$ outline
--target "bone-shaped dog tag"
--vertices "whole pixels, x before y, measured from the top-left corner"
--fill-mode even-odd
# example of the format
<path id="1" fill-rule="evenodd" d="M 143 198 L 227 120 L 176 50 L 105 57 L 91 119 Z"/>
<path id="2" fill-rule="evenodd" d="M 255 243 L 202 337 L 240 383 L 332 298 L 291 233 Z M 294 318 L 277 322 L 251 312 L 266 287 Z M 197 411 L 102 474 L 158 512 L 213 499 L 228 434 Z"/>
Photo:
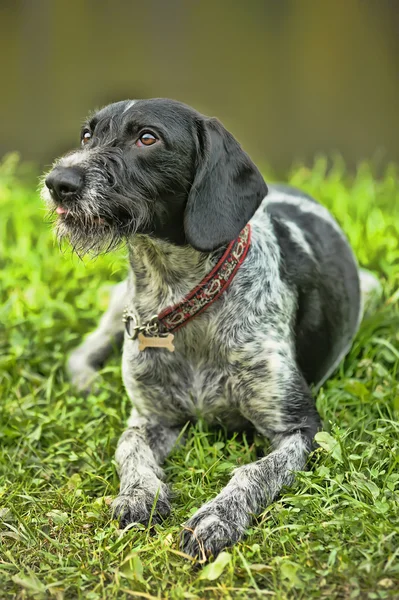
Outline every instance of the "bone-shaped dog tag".
<path id="1" fill-rule="evenodd" d="M 139 347 L 139 351 L 143 351 L 147 348 L 165 348 L 174 353 L 175 347 L 173 344 L 174 334 L 168 334 L 164 336 L 145 336 L 142 332 L 138 336 Z"/>

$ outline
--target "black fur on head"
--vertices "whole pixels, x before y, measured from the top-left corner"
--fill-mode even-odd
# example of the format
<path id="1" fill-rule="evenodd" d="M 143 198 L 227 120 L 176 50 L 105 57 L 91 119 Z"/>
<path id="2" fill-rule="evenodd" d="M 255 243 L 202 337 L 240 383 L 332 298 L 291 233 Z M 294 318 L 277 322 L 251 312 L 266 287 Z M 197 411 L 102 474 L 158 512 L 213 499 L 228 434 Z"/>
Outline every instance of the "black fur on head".
<path id="1" fill-rule="evenodd" d="M 182 103 L 165 99 L 116 102 L 102 109 L 87 120 L 81 131 L 81 149 L 69 154 L 57 161 L 45 180 L 42 194 L 52 210 L 58 214 L 57 229 L 59 236 L 68 238 L 78 253 L 107 251 L 136 233 L 146 234 L 179 245 L 189 244 L 198 250 L 209 252 L 226 244 L 235 238 L 254 213 L 267 192 L 267 187 L 259 171 L 231 134 L 216 119 L 208 118 Z"/>

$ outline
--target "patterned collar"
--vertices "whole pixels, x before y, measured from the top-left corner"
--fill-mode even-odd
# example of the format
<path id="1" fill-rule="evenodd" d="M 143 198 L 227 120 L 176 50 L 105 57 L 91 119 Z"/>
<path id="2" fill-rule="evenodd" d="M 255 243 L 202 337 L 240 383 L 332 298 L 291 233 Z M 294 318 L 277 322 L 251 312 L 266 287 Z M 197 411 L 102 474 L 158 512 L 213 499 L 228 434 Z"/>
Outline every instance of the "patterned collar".
<path id="1" fill-rule="evenodd" d="M 139 338 L 139 349 L 142 350 L 148 347 L 166 348 L 172 351 L 174 350 L 172 333 L 202 312 L 215 302 L 228 287 L 244 260 L 250 247 L 251 227 L 247 224 L 236 239 L 229 244 L 225 252 L 213 269 L 181 302 L 164 310 L 158 315 L 154 315 L 147 323 L 141 324 L 134 313 L 126 309 L 123 315 L 127 337 L 131 339 Z"/>

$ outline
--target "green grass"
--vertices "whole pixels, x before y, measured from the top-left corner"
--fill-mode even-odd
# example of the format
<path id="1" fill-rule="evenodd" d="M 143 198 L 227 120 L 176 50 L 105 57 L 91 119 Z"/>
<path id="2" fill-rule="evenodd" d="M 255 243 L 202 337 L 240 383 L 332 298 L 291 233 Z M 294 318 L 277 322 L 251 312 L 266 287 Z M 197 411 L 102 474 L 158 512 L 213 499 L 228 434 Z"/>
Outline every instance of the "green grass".
<path id="1" fill-rule="evenodd" d="M 361 263 L 380 275 L 385 293 L 375 313 L 364 322 L 348 357 L 317 396 L 317 404 L 329 435 L 310 459 L 311 470 L 299 474 L 297 483 L 255 521 L 244 541 L 226 552 L 213 567 L 198 571 L 179 552 L 177 540 L 181 525 L 203 502 L 217 494 L 234 466 L 254 459 L 259 440 L 207 430 L 201 423 L 188 429 L 187 442 L 173 453 L 166 465 L 167 476 L 175 492 L 174 513 L 153 531 L 138 526 L 122 533 L 109 514 L 108 503 L 119 487 L 112 456 L 130 407 L 122 386 L 119 361 L 116 355 L 104 371 L 105 384 L 101 393 L 84 398 L 70 387 L 64 372 L 65 355 L 96 323 L 107 302 L 108 286 L 125 276 L 124 251 L 83 264 L 76 256 L 58 250 L 35 189 L 10 155 L 0 168 L 0 366 L 0 599 L 13 598 L 99 599 L 104 598 L 299 598 L 399 598 L 399 290 L 399 193 L 398 170 L 391 165 L 380 180 L 374 179 L 371 167 L 364 163 L 351 178 L 338 158 L 327 172 L 325 160 L 318 159 L 311 170 L 299 165 L 288 175 L 288 180 L 315 195 L 334 212 L 350 239 Z"/>

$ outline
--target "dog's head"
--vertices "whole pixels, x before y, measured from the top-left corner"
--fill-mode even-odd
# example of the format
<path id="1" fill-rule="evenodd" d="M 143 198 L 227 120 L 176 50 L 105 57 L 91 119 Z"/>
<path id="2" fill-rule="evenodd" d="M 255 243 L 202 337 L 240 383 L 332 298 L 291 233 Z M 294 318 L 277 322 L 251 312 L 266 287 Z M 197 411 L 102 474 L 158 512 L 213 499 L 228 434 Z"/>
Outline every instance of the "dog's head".
<path id="1" fill-rule="evenodd" d="M 120 241 L 136 233 L 148 234 L 180 245 L 189 244 L 199 251 L 209 252 L 228 243 L 235 238 L 250 219 L 267 193 L 267 187 L 259 171 L 231 134 L 215 118 L 207 118 L 184 104 L 165 99 L 118 102 L 105 107 L 88 119 L 81 131 L 81 148 L 59 159 L 45 180 L 43 195 L 51 210 L 57 214 L 57 232 L 60 237 L 68 237 L 77 252 L 102 251 L 112 248 Z"/>

